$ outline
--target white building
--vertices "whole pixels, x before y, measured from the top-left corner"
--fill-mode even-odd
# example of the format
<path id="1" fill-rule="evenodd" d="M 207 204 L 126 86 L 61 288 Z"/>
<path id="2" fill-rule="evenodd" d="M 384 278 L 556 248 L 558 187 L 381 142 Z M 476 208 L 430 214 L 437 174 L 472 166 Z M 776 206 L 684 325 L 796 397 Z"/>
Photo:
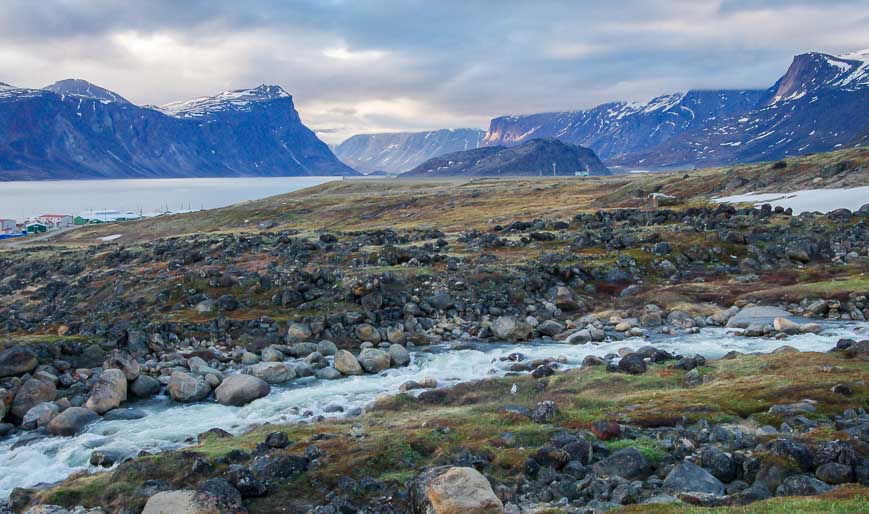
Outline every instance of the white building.
<path id="1" fill-rule="evenodd" d="M 46 225 L 50 229 L 66 228 L 74 225 L 74 219 L 72 215 L 60 214 L 44 214 L 36 218 L 37 221 Z"/>
<path id="2" fill-rule="evenodd" d="M 0 219 L 0 234 L 8 233 L 21 232 L 18 230 L 16 221 L 11 219 Z"/>

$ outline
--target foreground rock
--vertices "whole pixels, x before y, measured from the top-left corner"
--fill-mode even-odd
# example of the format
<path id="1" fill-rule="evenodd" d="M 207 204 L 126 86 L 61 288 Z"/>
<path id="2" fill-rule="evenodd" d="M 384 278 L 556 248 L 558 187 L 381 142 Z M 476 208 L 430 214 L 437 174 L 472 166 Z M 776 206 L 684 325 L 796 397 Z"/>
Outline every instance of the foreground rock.
<path id="1" fill-rule="evenodd" d="M 225 378 L 221 384 L 215 390 L 215 396 L 218 402 L 223 405 L 238 406 L 243 406 L 259 398 L 267 396 L 270 391 L 270 387 L 267 382 L 254 376 L 248 375 L 236 374 Z"/>
<path id="2" fill-rule="evenodd" d="M 98 378 L 85 405 L 85 407 L 99 414 L 103 414 L 120 406 L 121 403 L 127 399 L 127 379 L 123 371 L 119 369 L 106 369 Z"/>
<path id="3" fill-rule="evenodd" d="M 363 373 L 362 367 L 359 362 L 353 354 L 346 350 L 338 350 L 335 354 L 334 360 L 336 369 L 344 375 L 359 375 Z"/>
<path id="4" fill-rule="evenodd" d="M 177 490 L 160 492 L 150 497 L 141 514 L 233 514 L 247 512 L 240 503 L 240 495 L 238 503 L 221 501 L 222 500 L 210 492 L 191 490 Z"/>
<path id="5" fill-rule="evenodd" d="M 65 410 L 52 419 L 47 428 L 48 432 L 53 435 L 64 436 L 72 436 L 77 434 L 89 424 L 99 419 L 98 415 L 89 409 L 81 407 L 70 407 Z"/>
<path id="6" fill-rule="evenodd" d="M 180 402 L 191 402 L 203 400 L 210 394 L 211 388 L 208 383 L 188 373 L 175 371 L 171 375 L 168 387 L 169 393 L 173 400 Z"/>
<path id="7" fill-rule="evenodd" d="M 31 371 L 37 367 L 38 363 L 37 357 L 32 351 L 27 348 L 18 346 L 0 352 L 0 378 L 20 375 Z"/>
<path id="8" fill-rule="evenodd" d="M 413 513 L 418 514 L 496 514 L 505 512 L 503 504 L 494 493 L 487 479 L 475 469 L 467 467 L 437 467 L 424 472 L 415 479 L 412 491 Z"/>

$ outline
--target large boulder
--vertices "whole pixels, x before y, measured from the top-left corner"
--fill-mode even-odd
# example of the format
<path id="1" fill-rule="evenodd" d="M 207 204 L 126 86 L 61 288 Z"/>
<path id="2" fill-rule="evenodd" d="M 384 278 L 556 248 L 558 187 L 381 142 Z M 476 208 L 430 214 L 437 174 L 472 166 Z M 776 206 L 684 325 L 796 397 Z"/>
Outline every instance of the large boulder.
<path id="1" fill-rule="evenodd" d="M 142 514 L 239 514 L 246 511 L 241 504 L 228 503 L 208 490 L 175 490 L 159 492 L 150 497 L 145 505 Z"/>
<path id="2" fill-rule="evenodd" d="M 729 328 L 746 328 L 750 325 L 755 324 L 761 325 L 772 324 L 777 317 L 788 318 L 793 317 L 790 313 L 780 308 L 763 306 L 743 307 L 740 311 L 729 319 L 726 326 Z"/>
<path id="3" fill-rule="evenodd" d="M 236 374 L 226 377 L 220 385 L 215 390 L 215 394 L 217 401 L 223 405 L 241 406 L 268 395 L 270 391 L 270 387 L 266 381 L 251 375 Z"/>
<path id="4" fill-rule="evenodd" d="M 211 388 L 207 382 L 197 377 L 185 372 L 176 371 L 172 373 L 168 386 L 168 390 L 173 400 L 180 402 L 193 402 L 205 399 L 211 393 Z"/>
<path id="5" fill-rule="evenodd" d="M 128 389 L 130 393 L 140 398 L 148 398 L 157 395 L 160 391 L 160 382 L 156 379 L 148 375 L 140 374 L 134 381 L 129 384 Z"/>
<path id="6" fill-rule="evenodd" d="M 15 346 L 0 352 L 0 378 L 21 375 L 31 371 L 37 367 L 38 363 L 38 359 L 35 353 L 28 348 L 20 346 Z"/>
<path id="7" fill-rule="evenodd" d="M 671 470 L 665 479 L 663 484 L 665 491 L 672 493 L 692 492 L 693 493 L 705 493 L 717 495 L 723 495 L 725 492 L 725 487 L 723 483 L 710 473 L 704 469 L 690 462 L 682 462 Z"/>
<path id="8" fill-rule="evenodd" d="M 107 369 L 101 373 L 93 387 L 86 403 L 85 407 L 99 414 L 103 414 L 115 408 L 119 407 L 121 403 L 127 399 L 127 380 L 124 372 L 119 369 Z"/>
<path id="9" fill-rule="evenodd" d="M 532 327 L 527 323 L 510 316 L 501 316 L 493 321 L 491 327 L 492 331 L 496 338 L 501 340 L 510 342 L 527 340 L 530 336 L 532 332 Z"/>
<path id="10" fill-rule="evenodd" d="M 617 476 L 629 480 L 641 480 L 647 478 L 651 472 L 651 466 L 643 455 L 636 449 L 632 447 L 628 447 L 614 453 L 602 460 L 596 463 L 592 467 L 593 471 L 599 476 Z"/>
<path id="11" fill-rule="evenodd" d="M 335 368 L 344 375 L 359 375 L 363 373 L 362 367 L 354 355 L 350 352 L 346 350 L 339 350 L 335 353 L 334 362 Z"/>
<path id="12" fill-rule="evenodd" d="M 359 355 L 357 359 L 359 363 L 366 372 L 371 373 L 377 373 L 389 368 L 391 363 L 390 356 L 385 351 L 373 348 L 365 348 Z"/>
<path id="13" fill-rule="evenodd" d="M 118 350 L 113 350 L 106 359 L 103 365 L 104 369 L 120 369 L 124 374 L 127 381 L 134 381 L 139 376 L 141 369 L 139 364 L 129 353 Z"/>
<path id="14" fill-rule="evenodd" d="M 801 329 L 799 324 L 787 318 L 783 317 L 775 317 L 773 324 L 774 329 L 779 332 L 782 332 L 789 335 L 794 335 L 800 333 Z"/>
<path id="15" fill-rule="evenodd" d="M 373 326 L 367 323 L 363 323 L 356 326 L 355 331 L 356 336 L 362 341 L 367 342 L 376 343 L 380 342 L 381 338 L 379 331 Z"/>
<path id="16" fill-rule="evenodd" d="M 578 311 L 581 307 L 581 303 L 577 301 L 573 293 L 569 288 L 562 286 L 557 286 L 550 291 L 550 299 L 555 306 L 563 311 L 569 312 Z"/>
<path id="17" fill-rule="evenodd" d="M 56 386 L 51 382 L 31 378 L 25 382 L 19 389 L 12 402 L 10 413 L 13 419 L 20 421 L 31 408 L 40 403 L 54 401 L 57 395 Z"/>
<path id="18" fill-rule="evenodd" d="M 47 427 L 48 433 L 59 436 L 71 436 L 77 434 L 89 424 L 99 419 L 98 415 L 89 409 L 81 407 L 70 407 L 65 410 L 53 418 Z"/>
<path id="19" fill-rule="evenodd" d="M 294 368 L 287 365 L 281 362 L 260 362 L 249 367 L 249 373 L 255 377 L 263 380 L 268 383 L 273 384 L 285 383 L 295 378 L 296 374 Z"/>
<path id="20" fill-rule="evenodd" d="M 503 504 L 494 493 L 486 477 L 473 468 L 444 466 L 425 471 L 414 480 L 411 493 L 413 513 L 421 514 L 499 514 L 505 512 Z"/>
<path id="21" fill-rule="evenodd" d="M 36 405 L 27 411 L 22 420 L 21 427 L 28 430 L 32 430 L 46 425 L 59 413 L 60 409 L 54 402 L 44 402 Z"/>
<path id="22" fill-rule="evenodd" d="M 409 354 L 405 347 L 399 344 L 392 344 L 388 349 L 388 353 L 391 361 L 393 365 L 398 367 L 405 366 L 409 364 L 411 359 Z"/>
<path id="23" fill-rule="evenodd" d="M 788 476 L 776 490 L 776 496 L 810 496 L 825 493 L 833 489 L 833 487 L 812 476 L 804 474 Z"/>
<path id="24" fill-rule="evenodd" d="M 644 360 L 641 354 L 635 353 L 629 353 L 620 359 L 618 366 L 621 371 L 630 374 L 644 374 L 647 368 Z"/>
<path id="25" fill-rule="evenodd" d="M 288 344 L 303 342 L 309 341 L 313 336 L 312 331 L 309 325 L 304 323 L 291 322 L 288 327 L 287 334 L 287 340 Z"/>

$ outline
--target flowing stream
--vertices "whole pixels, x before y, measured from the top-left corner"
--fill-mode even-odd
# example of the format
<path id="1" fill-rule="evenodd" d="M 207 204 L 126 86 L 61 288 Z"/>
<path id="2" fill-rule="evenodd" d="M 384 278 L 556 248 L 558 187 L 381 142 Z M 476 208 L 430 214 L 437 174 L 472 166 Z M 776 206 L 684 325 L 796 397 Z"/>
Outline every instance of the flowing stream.
<path id="1" fill-rule="evenodd" d="M 568 361 L 564 367 L 577 367 L 587 355 L 603 356 L 624 347 L 635 349 L 650 343 L 641 337 L 599 344 L 573 345 L 550 343 L 514 345 L 498 344 L 480 344 L 466 350 L 451 350 L 441 346 L 426 352 L 414 352 L 409 367 L 387 370 L 376 375 L 357 376 L 330 381 L 303 378 L 285 386 L 273 386 L 271 394 L 243 407 L 230 407 L 211 402 L 187 405 L 175 403 L 164 396 L 127 405 L 146 415 L 139 419 L 102 420 L 90 426 L 85 432 L 73 437 L 50 437 L 38 432 L 23 433 L 0 441 L 0 499 L 7 497 L 13 488 L 56 482 L 79 470 L 92 469 L 88 463 L 91 452 L 98 450 L 134 455 L 140 450 L 158 451 L 186 446 L 185 439 L 216 427 L 238 434 L 254 424 L 299 422 L 313 415 L 340 416 L 334 408 L 341 405 L 345 413 L 363 408 L 378 396 L 397 393 L 400 385 L 409 380 L 431 377 L 438 379 L 438 387 L 505 374 L 505 364 L 497 359 L 514 352 L 520 352 L 530 359 L 564 357 Z M 736 337 L 719 328 L 704 329 L 698 334 L 663 338 L 654 342 L 655 347 L 679 354 L 699 354 L 709 358 L 717 358 L 732 350 L 743 352 L 769 352 L 783 345 L 790 345 L 802 351 L 829 351 L 841 337 L 865 338 L 869 323 L 838 323 L 828 325 L 820 335 L 804 334 L 782 340 Z"/>

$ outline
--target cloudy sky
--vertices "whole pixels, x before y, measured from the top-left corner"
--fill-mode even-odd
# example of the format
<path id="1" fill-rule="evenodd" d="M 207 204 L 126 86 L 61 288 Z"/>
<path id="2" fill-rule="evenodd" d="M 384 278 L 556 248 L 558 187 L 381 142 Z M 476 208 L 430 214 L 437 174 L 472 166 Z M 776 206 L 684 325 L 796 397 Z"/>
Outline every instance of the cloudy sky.
<path id="1" fill-rule="evenodd" d="M 456 127 L 486 127 L 491 116 L 584 108 L 612 99 L 645 100 L 662 93 L 695 88 L 768 88 L 785 70 L 794 54 L 810 51 L 840 53 L 869 47 L 869 0 L 623 0 L 614 2 L 541 0 L 393 0 L 232 0 L 147 0 L 0 0 L 0 81 L 35 88 L 63 78 L 82 78 L 116 91 L 137 104 L 157 104 L 266 83 L 279 84 L 292 93 L 304 121 L 332 144 L 354 133 Z"/>

